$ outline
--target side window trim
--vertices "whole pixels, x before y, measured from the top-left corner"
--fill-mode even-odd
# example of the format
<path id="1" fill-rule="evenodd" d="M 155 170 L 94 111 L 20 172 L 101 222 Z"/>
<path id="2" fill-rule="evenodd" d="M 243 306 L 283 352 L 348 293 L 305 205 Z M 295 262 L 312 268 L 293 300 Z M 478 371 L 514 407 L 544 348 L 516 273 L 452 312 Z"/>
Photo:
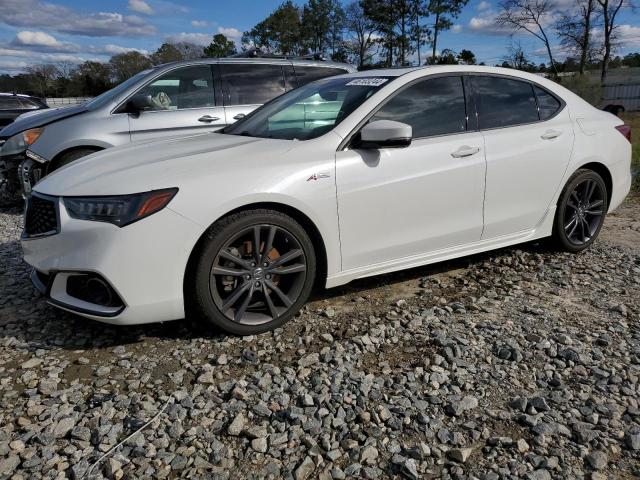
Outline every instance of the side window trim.
<path id="1" fill-rule="evenodd" d="M 536 106 L 538 115 L 538 121 L 522 123 L 511 125 L 480 129 L 479 126 L 479 116 L 478 119 L 478 131 L 488 131 L 509 128 L 531 125 L 548 121 L 554 118 L 564 110 L 566 103 L 563 99 L 548 89 L 533 81 L 526 79 L 498 73 L 487 73 L 471 72 L 467 74 L 472 85 L 474 99 L 476 107 L 476 115 L 478 116 L 477 108 L 479 95 L 477 89 L 475 81 L 474 82 L 475 77 L 495 77 L 518 81 L 529 84 L 536 102 Z M 553 97 L 560 103 L 560 106 L 554 114 L 548 118 L 541 120 L 537 96 L 534 87 L 540 88 Z"/>
<path id="2" fill-rule="evenodd" d="M 466 122 L 466 132 L 478 131 L 478 116 L 476 96 L 473 83 L 468 74 L 463 74 L 462 77 L 464 94 L 465 96 Z"/>
<path id="3" fill-rule="evenodd" d="M 224 102 L 223 85 L 220 70 L 219 63 L 216 62 L 211 64 L 214 92 L 214 102 L 216 107 L 224 107 Z"/>

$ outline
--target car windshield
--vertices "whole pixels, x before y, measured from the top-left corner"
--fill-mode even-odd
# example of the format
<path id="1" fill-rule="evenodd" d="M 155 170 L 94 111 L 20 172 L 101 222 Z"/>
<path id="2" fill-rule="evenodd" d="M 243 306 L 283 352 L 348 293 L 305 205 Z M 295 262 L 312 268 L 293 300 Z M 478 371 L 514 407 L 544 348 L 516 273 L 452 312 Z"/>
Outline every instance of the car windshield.
<path id="1" fill-rule="evenodd" d="M 259 108 L 243 119 L 225 128 L 221 133 L 255 137 L 294 140 L 307 140 L 319 137 L 331 130 L 393 77 L 350 77 L 335 77 L 316 81 L 286 93 Z"/>
<path id="2" fill-rule="evenodd" d="M 86 105 L 91 110 L 101 107 L 110 102 L 121 93 L 126 90 L 132 85 L 138 82 L 142 78 L 149 74 L 153 69 L 148 69 L 143 71 L 142 71 L 126 80 L 115 87 L 103 93 L 89 101 Z"/>

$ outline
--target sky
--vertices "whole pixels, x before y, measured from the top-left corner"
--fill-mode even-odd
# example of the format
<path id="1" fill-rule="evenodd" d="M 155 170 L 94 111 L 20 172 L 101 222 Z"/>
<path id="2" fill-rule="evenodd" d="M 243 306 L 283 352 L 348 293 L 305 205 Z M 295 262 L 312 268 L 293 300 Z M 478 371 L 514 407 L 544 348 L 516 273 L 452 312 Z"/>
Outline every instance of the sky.
<path id="1" fill-rule="evenodd" d="M 239 44 L 241 34 L 263 19 L 280 4 L 282 0 L 191 0 L 185 1 L 149 0 L 0 0 L 0 73 L 16 73 L 35 63 L 79 63 L 86 60 L 107 61 L 112 55 L 130 50 L 152 53 L 165 41 L 187 41 L 207 45 L 215 33 L 223 33 Z M 451 30 L 442 34 L 438 43 L 438 50 L 448 48 L 458 52 L 464 48 L 474 52 L 478 60 L 491 65 L 502 62 L 509 42 L 509 33 L 497 28 L 493 20 L 498 10 L 498 0 L 470 0 Z M 640 12 L 625 6 L 620 15 L 618 55 L 640 50 Z M 538 63 L 547 61 L 543 45 L 531 35 L 522 34 L 516 36 L 530 59 Z M 573 5 L 576 0 L 556 0 L 563 7 Z M 595 29 L 594 36 L 602 36 L 601 30 Z M 554 47 L 560 57 L 564 56 L 560 48 Z"/>

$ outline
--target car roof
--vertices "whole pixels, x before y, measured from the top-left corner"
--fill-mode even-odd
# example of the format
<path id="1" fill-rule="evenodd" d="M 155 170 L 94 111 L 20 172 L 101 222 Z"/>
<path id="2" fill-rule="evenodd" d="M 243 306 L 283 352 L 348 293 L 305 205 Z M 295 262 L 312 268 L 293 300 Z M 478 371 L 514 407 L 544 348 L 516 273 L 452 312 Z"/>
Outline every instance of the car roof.
<path id="1" fill-rule="evenodd" d="M 225 57 L 221 58 L 204 58 L 189 60 L 184 60 L 162 64 L 154 67 L 158 69 L 163 69 L 167 67 L 173 67 L 181 65 L 204 64 L 223 64 L 244 63 L 265 64 L 298 65 L 333 68 L 341 68 L 350 71 L 355 71 L 355 67 L 350 64 L 330 61 L 309 59 L 291 58 L 256 57 L 252 58 L 236 57 Z"/>
<path id="2" fill-rule="evenodd" d="M 0 92 L 0 96 L 15 96 L 29 98 L 37 98 L 27 94 L 12 93 L 4 92 Z"/>
<path id="3" fill-rule="evenodd" d="M 484 66 L 476 65 L 427 65 L 429 66 L 412 67 L 373 69 L 346 74 L 347 76 L 360 77 L 380 76 L 393 77 L 397 77 L 414 72 L 422 71 L 432 74 L 455 73 L 479 73 L 505 75 L 522 78 L 530 80 L 535 79 L 542 79 L 542 76 L 510 68 Z"/>

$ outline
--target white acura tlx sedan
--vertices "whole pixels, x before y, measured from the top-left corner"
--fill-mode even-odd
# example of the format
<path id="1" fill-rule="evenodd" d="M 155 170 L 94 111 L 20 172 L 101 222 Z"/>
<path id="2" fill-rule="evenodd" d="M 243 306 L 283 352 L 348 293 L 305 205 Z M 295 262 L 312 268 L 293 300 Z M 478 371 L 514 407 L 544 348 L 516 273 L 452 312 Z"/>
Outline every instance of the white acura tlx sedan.
<path id="1" fill-rule="evenodd" d="M 27 203 L 22 243 L 25 260 L 34 267 L 32 282 L 54 305 L 87 317 L 119 325 L 175 320 L 188 316 L 203 324 L 237 334 L 254 334 L 281 326 L 301 308 L 315 283 L 331 288 L 359 278 L 422 265 L 551 236 L 560 248 L 576 253 L 586 248 L 596 239 L 606 214 L 619 205 L 630 190 L 630 129 L 614 115 L 598 110 L 561 86 L 541 77 L 513 70 L 470 66 L 436 66 L 432 67 L 370 71 L 323 79 L 286 93 L 218 133 L 206 133 L 108 149 L 72 163 L 39 182 Z"/>

